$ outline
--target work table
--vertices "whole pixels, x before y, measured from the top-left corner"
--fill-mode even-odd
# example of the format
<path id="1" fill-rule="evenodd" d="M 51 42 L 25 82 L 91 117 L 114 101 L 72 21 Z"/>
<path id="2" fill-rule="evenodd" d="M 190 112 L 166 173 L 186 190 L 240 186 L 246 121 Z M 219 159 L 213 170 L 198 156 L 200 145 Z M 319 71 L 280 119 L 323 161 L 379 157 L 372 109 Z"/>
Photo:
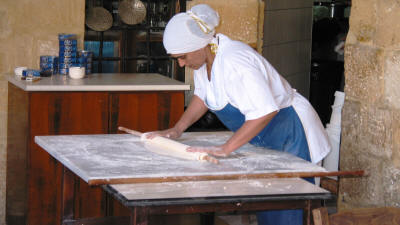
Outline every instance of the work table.
<path id="1" fill-rule="evenodd" d="M 25 91 L 179 91 L 190 90 L 190 85 L 183 83 L 155 73 L 110 73 L 108 74 L 90 74 L 81 79 L 72 79 L 64 75 L 54 75 L 50 77 L 43 77 L 39 80 L 35 81 L 29 81 L 21 80 L 21 77 L 13 75 L 8 75 L 6 80 Z"/>
<path id="2" fill-rule="evenodd" d="M 220 158 L 219 164 L 182 159 L 170 156 L 154 153 L 151 146 L 146 145 L 139 137 L 128 134 L 107 134 L 105 135 L 69 135 L 35 136 L 35 142 L 65 167 L 61 184 L 63 188 L 61 213 L 63 221 L 74 219 L 72 224 L 85 224 L 89 220 L 95 224 L 113 224 L 148 225 L 153 215 L 187 214 L 217 212 L 238 212 L 289 209 L 303 209 L 304 224 L 310 224 L 311 210 L 319 205 L 321 201 L 332 197 L 329 192 L 306 181 L 299 178 L 264 178 L 274 176 L 278 174 L 317 173 L 323 173 L 326 169 L 284 152 L 260 148 L 247 144 L 241 147 L 227 157 Z M 123 216 L 113 215 L 105 215 L 104 217 L 90 218 L 75 217 L 76 212 L 73 207 L 75 201 L 75 196 L 81 194 L 75 190 L 76 181 L 71 178 L 73 173 L 92 185 L 100 185 L 112 198 L 124 206 L 130 212 Z M 224 142 L 233 134 L 229 132 L 191 132 L 185 133 L 176 141 L 192 146 L 214 146 Z"/>

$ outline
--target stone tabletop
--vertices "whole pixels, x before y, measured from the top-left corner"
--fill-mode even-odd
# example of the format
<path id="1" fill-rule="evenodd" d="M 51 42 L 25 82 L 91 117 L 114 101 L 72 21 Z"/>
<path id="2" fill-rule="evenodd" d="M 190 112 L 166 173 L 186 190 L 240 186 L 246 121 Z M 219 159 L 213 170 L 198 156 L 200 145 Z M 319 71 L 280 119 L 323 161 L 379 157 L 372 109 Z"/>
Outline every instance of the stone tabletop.
<path id="1" fill-rule="evenodd" d="M 54 75 L 50 77 L 43 77 L 37 81 L 27 81 L 23 80 L 18 76 L 8 74 L 7 79 L 9 82 L 26 91 L 179 91 L 190 90 L 190 85 L 155 73 L 103 73 L 101 74 L 90 74 L 81 79 L 72 79 L 64 75 Z"/>
<path id="2" fill-rule="evenodd" d="M 159 178 L 167 180 L 172 177 L 193 177 L 207 175 L 221 176 L 233 174 L 245 175 L 251 174 L 287 172 L 327 172 L 323 168 L 287 153 L 255 147 L 249 144 L 243 146 L 228 157 L 220 159 L 220 164 L 214 164 L 205 162 L 186 160 L 157 154 L 147 149 L 139 137 L 127 134 L 108 134 L 104 135 L 75 135 L 35 136 L 35 142 L 55 158 L 88 183 L 95 183 L 95 180 L 104 180 L 110 183 L 118 183 L 125 179 L 136 180 L 148 178 Z M 184 134 L 176 141 L 192 146 L 212 146 L 224 143 L 233 134 L 229 132 L 190 132 Z M 117 179 L 119 182 L 111 182 Z"/>

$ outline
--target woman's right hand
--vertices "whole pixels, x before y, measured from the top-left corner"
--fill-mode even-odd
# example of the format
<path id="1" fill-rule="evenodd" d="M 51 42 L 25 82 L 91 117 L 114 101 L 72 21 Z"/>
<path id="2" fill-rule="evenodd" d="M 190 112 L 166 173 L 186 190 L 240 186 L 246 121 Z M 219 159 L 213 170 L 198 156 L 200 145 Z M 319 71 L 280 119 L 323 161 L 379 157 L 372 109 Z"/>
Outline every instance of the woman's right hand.
<path id="1" fill-rule="evenodd" d="M 156 138 L 154 137 L 160 136 L 168 138 L 175 139 L 179 138 L 182 134 L 183 133 L 176 128 L 174 126 L 173 128 L 165 129 L 167 130 L 155 131 L 146 133 L 146 138 L 151 139 Z"/>

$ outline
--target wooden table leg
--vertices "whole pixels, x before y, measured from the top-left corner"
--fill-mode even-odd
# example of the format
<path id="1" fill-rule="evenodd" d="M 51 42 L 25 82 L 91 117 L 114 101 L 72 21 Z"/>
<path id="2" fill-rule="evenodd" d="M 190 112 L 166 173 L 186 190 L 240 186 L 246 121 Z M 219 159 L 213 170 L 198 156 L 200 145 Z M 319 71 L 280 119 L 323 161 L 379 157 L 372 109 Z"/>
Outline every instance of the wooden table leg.
<path id="1" fill-rule="evenodd" d="M 148 209 L 145 207 L 135 207 L 131 213 L 131 220 L 130 224 L 133 225 L 148 225 L 148 214 L 149 216 Z"/>
<path id="2" fill-rule="evenodd" d="M 203 225 L 214 225 L 214 222 L 215 212 L 212 212 L 208 213 L 201 213 L 200 216 L 200 224 Z"/>
<path id="3" fill-rule="evenodd" d="M 311 225 L 311 210 L 312 200 L 305 200 L 305 206 L 303 210 L 303 224 L 307 225 Z"/>
<path id="4" fill-rule="evenodd" d="M 62 192 L 62 207 L 61 205 L 62 211 L 62 219 L 61 224 L 63 224 L 63 221 L 67 221 L 75 219 L 74 218 L 74 194 L 75 178 L 74 174 L 65 167 L 63 167 Z"/>

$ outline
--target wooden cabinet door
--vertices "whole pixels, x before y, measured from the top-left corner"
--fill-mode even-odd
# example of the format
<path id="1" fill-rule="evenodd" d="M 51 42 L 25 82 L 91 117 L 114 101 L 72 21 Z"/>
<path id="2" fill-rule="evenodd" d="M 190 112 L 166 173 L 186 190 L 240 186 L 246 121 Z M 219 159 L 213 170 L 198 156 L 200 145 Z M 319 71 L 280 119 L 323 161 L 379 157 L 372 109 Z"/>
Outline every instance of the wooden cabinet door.
<path id="1" fill-rule="evenodd" d="M 40 135 L 95 134 L 104 134 L 108 133 L 109 113 L 108 93 L 104 92 L 39 92 L 30 94 L 30 139 L 28 169 L 29 173 L 28 177 L 28 224 L 60 224 L 62 220 L 61 209 L 62 184 L 63 166 L 53 158 L 49 154 L 34 143 L 34 137 Z M 90 187 L 76 176 L 75 180 L 74 213 L 76 218 L 93 217 L 104 216 L 106 211 L 106 197 L 100 187 Z"/>
<path id="2" fill-rule="evenodd" d="M 175 124 L 183 113 L 184 109 L 184 91 L 160 91 L 158 92 L 141 92 L 119 93 L 112 93 L 110 99 L 111 105 L 110 114 L 111 112 L 110 127 L 110 133 L 117 133 L 118 125 L 142 132 L 146 132 L 151 131 L 170 128 Z"/>
<path id="3" fill-rule="evenodd" d="M 118 133 L 118 126 L 122 126 L 131 129 L 143 132 L 165 129 L 172 127 L 179 119 L 184 110 L 184 91 L 166 91 L 162 92 L 127 92 L 123 93 L 119 92 L 110 94 L 110 133 Z M 110 197 L 109 210 L 109 214 L 114 216 L 129 215 L 129 210 L 121 205 L 118 201 Z"/>

